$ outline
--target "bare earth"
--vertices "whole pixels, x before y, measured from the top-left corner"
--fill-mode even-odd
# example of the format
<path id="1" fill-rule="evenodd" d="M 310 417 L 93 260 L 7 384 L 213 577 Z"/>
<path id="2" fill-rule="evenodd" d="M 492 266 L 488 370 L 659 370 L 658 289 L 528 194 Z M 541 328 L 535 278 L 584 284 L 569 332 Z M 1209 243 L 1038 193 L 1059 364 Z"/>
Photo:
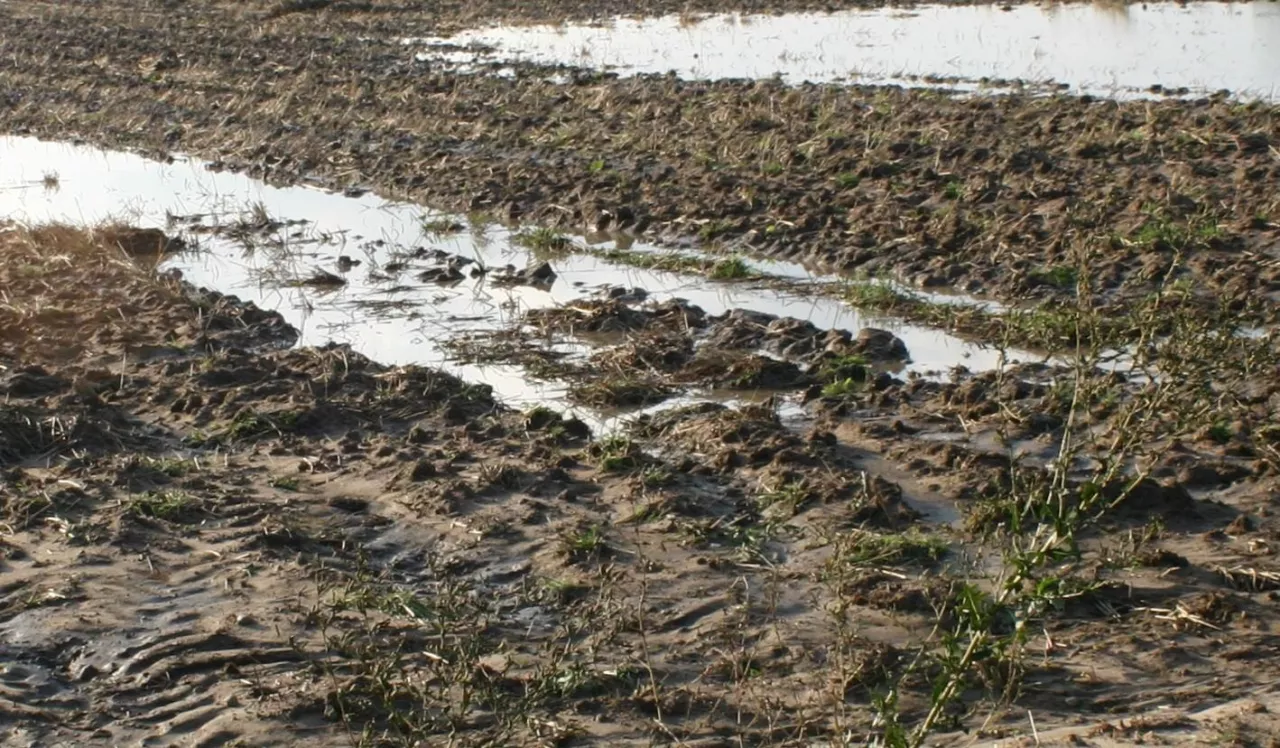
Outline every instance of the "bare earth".
<path id="1" fill-rule="evenodd" d="M 793 320 L 620 298 L 543 311 L 525 321 L 546 335 L 595 340 L 590 359 L 557 368 L 581 402 L 634 407 L 698 387 L 754 396 L 755 405 L 674 407 L 609 436 L 543 407 L 520 413 L 497 403 L 489 389 L 424 367 L 386 367 L 343 347 L 301 348 L 282 317 L 156 271 L 178 238 L 127 227 L 0 227 L 0 741 L 7 745 L 761 745 L 1277 745 L 1280 702 L 1280 525 L 1273 502 L 1280 470 L 1280 353 L 1271 337 L 1238 333 L 1275 320 L 1280 125 L 1275 107 L 1216 101 L 1107 103 L 1066 98 L 953 99 L 935 93 L 580 76 L 572 85 L 551 84 L 536 70 L 510 80 L 413 69 L 388 39 L 461 26 L 495 9 L 486 3 L 424 8 L 415 3 L 7 3 L 0 5 L 0 122 L 8 131 L 197 154 L 286 183 L 309 175 L 506 217 L 646 230 L 653 236 L 798 258 L 1036 305 L 1014 314 L 960 312 L 854 285 L 856 304 L 1056 354 L 1045 363 L 930 379 L 896 376 L 901 341 L 877 330 L 827 331 Z M 476 360 L 530 363 L 534 337 L 468 343 Z M 506 12 L 524 20 L 610 14 L 614 6 L 545 4 Z M 709 284 L 736 280 L 712 266 L 694 268 Z M 780 403 L 802 404 L 809 420 L 791 421 Z"/>

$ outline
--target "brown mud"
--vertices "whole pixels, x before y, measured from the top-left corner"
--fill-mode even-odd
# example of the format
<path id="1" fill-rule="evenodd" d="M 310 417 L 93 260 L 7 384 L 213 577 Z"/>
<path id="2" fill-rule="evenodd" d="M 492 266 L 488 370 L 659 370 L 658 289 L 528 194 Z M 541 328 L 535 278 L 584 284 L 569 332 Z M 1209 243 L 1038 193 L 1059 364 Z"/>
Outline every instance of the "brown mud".
<path id="1" fill-rule="evenodd" d="M 544 409 L 516 413 L 494 402 L 488 390 L 422 367 L 383 367 L 343 348 L 279 350 L 295 336 L 277 316 L 153 273 L 154 262 L 123 251 L 145 232 L 48 229 L 4 233 L 2 450 L 4 546 L 2 705 L 14 745 L 188 740 L 195 745 L 504 744 L 863 744 L 883 734 L 886 715 L 909 726 L 927 715 L 934 684 L 948 674 L 944 632 L 974 636 L 969 599 L 999 588 L 1000 540 L 1028 519 L 1001 486 L 1031 486 L 1044 468 L 1000 450 L 996 438 L 1043 455 L 1072 412 L 1104 431 L 1133 403 L 1151 403 L 1140 387 L 1100 398 L 1088 414 L 1064 410 L 1052 371 L 1033 366 L 939 382 L 856 377 L 857 363 L 813 404 L 809 423 L 786 423 L 772 404 L 686 406 L 641 419 L 626 433 L 594 438 L 582 424 Z M 1035 589 L 995 607 L 982 639 L 992 650 L 963 673 L 963 699 L 946 703 L 931 745 L 1028 736 L 1027 718 L 1077 744 L 1138 739 L 1201 744 L 1228 732 L 1242 745 L 1262 745 L 1274 724 L 1261 706 L 1205 724 L 1188 716 L 1274 684 L 1277 530 L 1269 498 L 1279 464 L 1267 458 L 1267 431 L 1233 423 L 1186 436 L 1136 483 L 1100 485 L 1112 507 L 1099 522 L 1079 525 L 1080 556 L 1064 555 L 1023 582 Z M 733 313 L 697 326 L 744 338 L 770 329 L 792 343 L 828 334 Z M 1077 487 L 1098 474 L 1087 449 L 1067 477 Z M 900 352 L 888 337 L 867 333 L 887 354 Z M 1015 619 L 1035 627 L 1015 640 Z"/>
<path id="2" fill-rule="evenodd" d="M 447 26 L 452 15 L 410 4 L 377 4 L 343 13 L 337 5 L 267 20 L 241 5 L 14 3 L 0 13 L 3 88 L 10 92 L 0 111 L 0 125 L 14 131 L 164 152 L 181 150 L 284 183 L 319 178 L 339 187 L 374 188 L 448 208 L 583 229 L 624 228 L 664 238 L 734 245 L 841 269 L 1005 299 L 1070 295 L 1086 265 L 1093 292 L 1110 303 L 1147 294 L 1171 272 L 1240 310 L 1280 290 L 1280 213 L 1272 185 L 1280 176 L 1280 126 L 1274 105 L 1221 99 L 1122 102 L 1060 96 L 952 97 L 940 92 L 877 87 L 787 86 L 771 81 L 684 82 L 661 76 L 624 79 L 577 70 L 568 85 L 547 79 L 555 71 L 518 65 L 514 76 L 465 75 L 414 60 L 398 38 Z M 1270 319 L 1274 303 L 1248 313 Z"/>
<path id="3" fill-rule="evenodd" d="M 527 314 L 516 329 L 458 345 L 467 355 L 568 382 L 577 401 L 623 409 L 674 401 L 603 434 L 544 406 L 515 412 L 484 387 L 426 367 L 387 367 L 344 347 L 304 348 L 280 315 L 156 271 L 178 240 L 129 226 L 0 228 L 0 738 L 4 744 L 383 745 L 1274 745 L 1280 631 L 1280 526 L 1273 503 L 1280 471 L 1280 353 L 1272 338 L 1240 334 L 1241 323 L 1272 321 L 1280 282 L 1277 109 L 1227 100 L 1118 102 L 1059 97 L 952 98 L 938 92 L 608 77 L 520 67 L 513 78 L 468 76 L 413 63 L 398 37 L 436 33 L 477 19 L 603 16 L 614 4 L 434 5 L 411 3 L 8 3 L 0 7 L 0 126 L 158 153 L 183 150 L 281 181 L 376 189 L 506 219 L 646 232 L 673 242 L 740 248 L 1011 300 L 1051 300 L 1029 314 L 943 320 L 932 306 L 904 308 L 914 318 L 966 327 L 996 344 L 1034 340 L 1054 355 L 1043 362 L 921 376 L 902 367 L 912 352 L 887 329 L 836 330 L 739 309 L 717 316 L 682 301 L 649 302 L 641 288 Z M 543 263 L 482 270 L 438 252 L 423 281 L 450 285 L 478 272 L 508 284 L 557 284 Z M 880 310 L 908 302 L 861 285 L 850 298 Z M 726 402 L 684 403 L 705 390 L 730 392 Z"/>

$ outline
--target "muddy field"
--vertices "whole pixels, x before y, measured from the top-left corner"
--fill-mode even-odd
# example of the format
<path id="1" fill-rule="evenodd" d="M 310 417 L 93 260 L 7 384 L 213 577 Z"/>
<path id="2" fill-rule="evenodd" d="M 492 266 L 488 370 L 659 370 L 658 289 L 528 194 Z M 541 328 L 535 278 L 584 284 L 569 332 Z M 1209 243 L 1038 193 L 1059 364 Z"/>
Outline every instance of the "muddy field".
<path id="1" fill-rule="evenodd" d="M 1061 94 L 953 95 L 941 90 L 616 75 L 523 63 L 467 72 L 414 56 L 402 38 L 428 38 L 499 19 L 548 23 L 629 13 L 814 10 L 860 3 L 455 3 L 0 3 L 0 130 L 142 154 L 49 148 L 28 138 L 0 137 L 0 629 L 0 743 L 16 745 L 759 745 L 1275 745 L 1280 729 L 1280 526 L 1273 497 L 1280 488 L 1280 351 L 1273 336 L 1280 264 L 1280 108 L 1223 94 L 1119 101 Z"/>
<path id="2" fill-rule="evenodd" d="M 1280 287 L 1276 182 L 1280 175 L 1275 107 L 1222 100 L 1113 102 L 1083 98 L 1025 96 L 961 98 L 892 88 L 788 87 L 768 81 L 686 82 L 659 76 L 617 79 L 568 70 L 569 85 L 547 77 L 565 71 L 518 65 L 510 77 L 459 75 L 434 64 L 416 64 L 400 38 L 432 35 L 445 21 L 413 11 L 295 13 L 273 21 L 258 18 L 238 5 L 133 12 L 134 6 L 8 3 L 0 17 L 6 63 L 0 79 L 8 93 L 2 115 L 9 129 L 60 139 L 71 137 L 160 153 L 179 149 L 285 183 L 320 177 L 339 187 L 374 187 L 442 207 L 571 228 L 628 228 L 672 240 L 747 246 L 778 256 L 814 260 L 843 271 L 900 277 L 913 284 L 1008 298 L 1053 296 L 1061 290 L 1055 279 L 1087 262 L 1101 299 L 1148 294 L 1171 270 L 1217 295 L 1240 302 L 1270 298 Z"/>

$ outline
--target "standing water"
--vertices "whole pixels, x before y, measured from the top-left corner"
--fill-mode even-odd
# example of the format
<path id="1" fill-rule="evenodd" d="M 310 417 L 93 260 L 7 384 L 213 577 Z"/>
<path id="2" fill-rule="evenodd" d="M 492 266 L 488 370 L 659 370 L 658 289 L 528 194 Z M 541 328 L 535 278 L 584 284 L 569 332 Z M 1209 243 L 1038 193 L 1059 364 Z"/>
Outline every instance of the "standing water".
<path id="1" fill-rule="evenodd" d="M 195 236 L 202 250 L 171 257 L 166 266 L 180 270 L 187 280 L 276 310 L 301 331 L 301 344 L 347 343 L 368 357 L 387 364 L 418 364 L 444 368 L 467 380 L 491 385 L 498 397 L 517 407 L 546 403 L 567 408 L 562 387 L 534 381 L 516 366 L 471 366 L 451 361 L 443 342 L 460 333 L 511 328 L 528 309 L 550 307 L 590 296 L 607 286 L 643 287 L 657 301 L 681 297 L 715 315 L 737 308 L 809 320 L 819 327 L 857 330 L 871 322 L 838 299 L 748 283 L 721 284 L 676 273 L 635 269 L 580 252 L 550 260 L 557 277 L 549 287 L 498 287 L 482 276 L 446 286 L 418 279 L 414 270 L 397 273 L 393 265 L 417 251 L 443 250 L 491 268 L 535 263 L 510 228 L 473 226 L 444 236 L 432 229 L 456 220 L 408 203 L 389 201 L 371 194 L 355 197 L 302 187 L 277 188 L 239 174 L 211 171 L 198 161 L 178 158 L 166 164 L 133 154 L 7 136 L 0 141 L 0 216 L 27 223 L 57 222 L 89 226 L 115 221 Z M 975 370 L 997 367 L 1000 354 L 934 329 L 876 318 L 874 324 L 894 331 L 906 344 L 917 372 L 941 371 L 960 364 Z M 326 290 L 296 285 L 296 281 L 319 273 L 345 280 L 341 287 Z M 244 225 L 269 226 L 249 239 L 236 239 L 237 232 L 217 229 Z M 778 265 L 785 275 L 802 275 L 796 266 Z M 599 425 L 599 414 L 578 412 Z M 662 251 L 636 244 L 643 251 Z"/>
<path id="2" fill-rule="evenodd" d="M 1204 3 L 1016 5 L 930 6 L 768 16 L 728 14 L 697 18 L 670 16 L 651 19 L 618 19 L 603 25 L 519 26 L 471 30 L 447 39 L 403 40 L 410 46 L 425 46 L 418 59 L 527 62 L 619 70 L 622 74 L 675 74 L 690 79 L 765 78 L 779 74 L 787 83 L 816 82 L 944 83 L 964 88 L 983 81 L 1058 84 L 1076 92 L 1123 96 L 1161 87 L 1167 91 L 1214 92 L 1225 88 L 1244 98 L 1275 99 L 1280 89 L 1280 3 Z M 466 53 L 441 49 L 443 44 L 490 49 Z"/>

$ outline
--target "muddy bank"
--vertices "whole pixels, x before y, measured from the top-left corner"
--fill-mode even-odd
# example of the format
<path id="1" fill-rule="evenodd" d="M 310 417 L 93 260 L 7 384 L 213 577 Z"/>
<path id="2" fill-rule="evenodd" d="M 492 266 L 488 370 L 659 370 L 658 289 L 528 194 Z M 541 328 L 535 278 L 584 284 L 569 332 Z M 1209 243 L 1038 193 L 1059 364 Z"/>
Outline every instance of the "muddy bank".
<path id="1" fill-rule="evenodd" d="M 1068 295 L 1080 278 L 1112 296 L 1138 298 L 1171 274 L 1203 292 L 1238 302 L 1272 297 L 1279 284 L 1271 254 L 1280 235 L 1270 185 L 1279 175 L 1275 107 L 1220 100 L 1117 103 L 1083 98 L 1013 96 L 969 99 L 890 88 L 785 87 L 775 82 L 684 82 L 656 76 L 621 80 L 577 72 L 569 85 L 547 81 L 548 69 L 520 65 L 513 77 L 466 76 L 414 62 L 400 43 L 402 14 L 305 14 L 260 24 L 246 37 L 241 15 L 219 7 L 138 15 L 110 5 L 75 9 L 14 5 L 4 19 L 4 41 L 20 62 L 2 71 L 10 96 L 0 116 L 8 129 L 163 151 L 181 149 L 279 180 L 324 179 L 339 186 L 374 186 L 455 209 L 581 228 L 625 228 L 672 240 L 747 247 L 777 256 L 808 259 L 847 271 L 896 276 L 921 287 L 952 287 L 1001 298 Z M 88 24 L 111 33 L 85 34 Z M 38 59 L 21 51 L 47 49 Z"/>
<path id="2" fill-rule="evenodd" d="M 393 746 L 457 738 L 469 743 L 643 745 L 741 738 L 776 746 L 882 735 L 884 714 L 917 726 L 928 718 L 933 681 L 951 662 L 931 634 L 940 626 L 1008 650 L 963 675 L 971 685 L 946 725 L 929 728 L 943 742 L 954 724 L 1009 738 L 1025 734 L 1026 708 L 1043 729 L 1144 712 L 1154 703 L 1195 709 L 1272 681 L 1273 537 L 1266 432 L 1235 422 L 1184 435 L 1179 421 L 1143 419 L 1182 441 L 1143 482 L 1084 488 L 1104 472 L 1084 461 L 1067 477 L 1072 505 L 1086 509 L 1096 494 L 1116 504 L 1101 521 L 1078 524 L 1081 556 L 1039 569 L 1027 597 L 1000 593 L 1001 548 L 1033 515 L 1036 479 L 1052 462 L 1009 461 L 992 437 L 1018 440 L 1024 453 L 1063 424 L 1061 374 L 1030 366 L 952 382 L 857 382 L 822 394 L 811 422 L 786 422 L 771 401 L 752 406 L 692 405 L 641 418 L 630 433 L 595 440 L 583 424 L 541 407 L 519 412 L 496 403 L 489 390 L 426 367 L 384 367 L 344 347 L 278 349 L 297 335 L 271 313 L 155 275 L 145 251 L 172 243 L 153 231 L 8 230 L 0 278 L 13 295 L 0 311 L 4 337 L 0 445 L 4 587 L 0 594 L 5 676 L 0 699 L 14 717 L 8 739 L 116 744 L 148 739 L 241 740 L 260 745 L 348 745 L 353 732 Z M 770 329 L 786 351 L 802 356 L 822 332 L 732 315 L 710 322 L 724 345 L 769 346 Z M 1135 405 L 1199 407 L 1195 389 L 1078 394 L 1099 406 L 1088 415 L 1103 434 Z M 968 618 L 966 599 L 996 606 L 986 623 Z M 1150 728 L 1171 741 L 1192 739 L 1177 721 Z M 962 704 L 1015 704 L 993 721 Z M 1242 391 L 1215 368 L 1180 371 L 1179 383 L 1205 374 Z M 1037 626 L 1023 641 L 1006 625 L 1021 616 Z M 1033 683 L 1008 697 L 986 696 L 992 686 Z M 1257 715 L 1230 725 L 1255 735 Z M 1137 457 L 1127 441 L 1110 450 Z M 896 694 L 889 713 L 879 695 Z"/>

